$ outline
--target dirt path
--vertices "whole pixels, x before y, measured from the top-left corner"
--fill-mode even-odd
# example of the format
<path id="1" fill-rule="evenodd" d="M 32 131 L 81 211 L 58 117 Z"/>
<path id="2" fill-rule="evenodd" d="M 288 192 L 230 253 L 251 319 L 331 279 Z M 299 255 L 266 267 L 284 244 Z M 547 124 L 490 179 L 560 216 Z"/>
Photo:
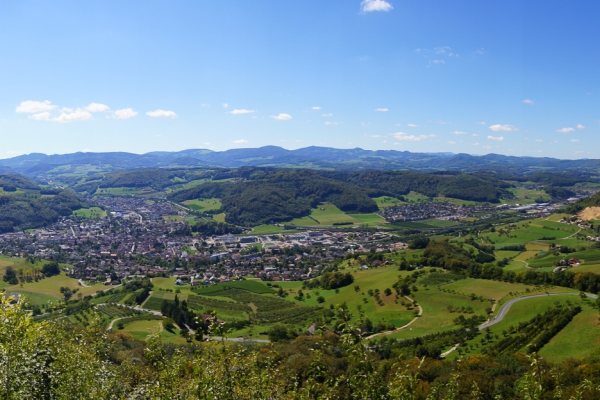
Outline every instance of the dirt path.
<path id="1" fill-rule="evenodd" d="M 564 238 L 558 239 L 555 240 L 564 240 L 569 239 L 576 235 L 583 230 L 582 229 L 581 227 L 579 230 L 571 235 Z"/>
<path id="2" fill-rule="evenodd" d="M 86 285 L 81 278 L 80 280 L 79 278 L 78 283 L 83 287 L 88 287 L 86 288 L 92 287 L 87 285 Z"/>

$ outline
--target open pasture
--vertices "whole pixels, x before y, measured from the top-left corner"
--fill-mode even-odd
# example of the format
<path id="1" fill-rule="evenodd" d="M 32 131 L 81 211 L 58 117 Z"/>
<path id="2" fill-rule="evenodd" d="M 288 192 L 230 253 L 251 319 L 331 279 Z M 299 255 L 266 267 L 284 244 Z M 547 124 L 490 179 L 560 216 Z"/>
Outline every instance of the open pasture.
<path id="1" fill-rule="evenodd" d="M 222 207 L 222 203 L 219 199 L 212 198 L 208 199 L 197 199 L 184 201 L 183 204 L 187 206 L 191 209 L 195 211 L 202 211 L 204 212 L 209 211 L 218 210 Z"/>
<path id="2" fill-rule="evenodd" d="M 353 224 L 360 222 L 356 219 L 351 217 L 332 204 L 327 203 L 325 204 L 320 204 L 317 208 L 313 209 L 310 216 L 294 219 L 288 224 L 300 226 L 331 226 L 334 224 L 344 223 Z"/>
<path id="3" fill-rule="evenodd" d="M 512 292 L 525 292 L 526 289 L 531 287 L 523 284 L 469 278 L 467 278 L 442 286 L 442 288 L 446 290 L 453 290 L 459 293 L 469 295 L 473 293 L 478 296 L 482 296 L 485 298 L 491 298 L 498 300 Z"/>
<path id="4" fill-rule="evenodd" d="M 379 209 L 383 209 L 389 207 L 398 205 L 402 204 L 402 201 L 394 197 L 388 196 L 382 196 L 380 197 L 373 198 L 373 199 L 376 203 L 378 205 Z"/>
<path id="5" fill-rule="evenodd" d="M 357 220 L 360 224 L 375 225 L 385 225 L 389 223 L 383 218 L 378 215 L 374 214 L 348 214 L 348 216 Z"/>
<path id="6" fill-rule="evenodd" d="M 524 244 L 529 242 L 543 240 L 548 241 L 548 243 L 573 237 L 580 229 L 579 227 L 562 223 L 540 219 L 535 220 L 520 222 L 516 224 L 512 224 L 496 227 L 494 228 L 495 232 L 491 232 L 484 234 L 490 240 L 497 245 L 502 244 Z"/>
<path id="7" fill-rule="evenodd" d="M 73 215 L 74 215 L 86 218 L 93 219 L 106 218 L 107 216 L 106 211 L 98 207 L 92 207 L 90 208 L 85 208 L 73 211 Z"/>

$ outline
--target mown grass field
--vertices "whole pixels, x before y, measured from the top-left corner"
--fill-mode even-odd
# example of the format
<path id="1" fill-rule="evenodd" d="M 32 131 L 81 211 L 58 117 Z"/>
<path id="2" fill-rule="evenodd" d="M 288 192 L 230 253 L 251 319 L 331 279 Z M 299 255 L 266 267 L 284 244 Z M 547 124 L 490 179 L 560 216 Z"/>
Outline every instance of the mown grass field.
<path id="1" fill-rule="evenodd" d="M 213 216 L 213 219 L 218 222 L 225 222 L 225 215 L 224 213 L 220 213 Z"/>
<path id="2" fill-rule="evenodd" d="M 510 293 L 519 292 L 525 292 L 526 289 L 532 287 L 518 283 L 512 283 L 479 279 L 468 278 L 441 286 L 447 290 L 453 290 L 468 295 L 472 293 L 478 296 L 482 296 L 486 298 L 492 298 L 496 300 L 506 296 Z"/>
<path id="3" fill-rule="evenodd" d="M 565 239 L 573 237 L 580 229 L 579 227 L 572 225 L 541 219 L 535 219 L 535 220 L 520 222 L 516 224 L 495 227 L 495 232 L 490 232 L 481 234 L 499 246 L 502 244 L 523 244 L 534 241 L 540 241 L 543 237 L 548 244 L 552 242 L 563 244 L 567 244 Z M 585 230 L 581 230 L 580 234 L 587 234 Z"/>
<path id="4" fill-rule="evenodd" d="M 600 348 L 600 325 L 598 315 L 598 311 L 580 301 L 579 303 L 583 308 L 582 312 L 575 316 L 571 322 L 564 328 L 542 348 L 539 355 L 552 361 L 558 363 L 570 358 L 578 358 L 582 359 L 590 354 L 590 350 Z"/>
<path id="5" fill-rule="evenodd" d="M 380 210 L 385 208 L 402 204 L 402 201 L 394 197 L 388 196 L 383 196 L 379 197 L 373 198 Z"/>
<path id="6" fill-rule="evenodd" d="M 293 219 L 289 224 L 291 225 L 304 226 L 331 226 L 336 223 L 347 223 L 352 224 L 359 223 L 358 220 L 346 214 L 334 205 L 329 203 L 325 204 L 320 204 L 317 208 L 313 209 L 310 215 L 306 217 Z"/>
<path id="7" fill-rule="evenodd" d="M 208 211 L 219 210 L 222 206 L 222 202 L 218 199 L 212 198 L 210 199 L 198 199 L 183 201 L 185 202 L 181 203 L 187 206 L 191 209 L 195 211 L 204 211 L 204 212 Z"/>
<path id="8" fill-rule="evenodd" d="M 86 218 L 95 219 L 102 218 L 106 218 L 107 216 L 106 211 L 98 207 L 91 207 L 73 211 L 73 215 L 75 215 Z"/>
<path id="9" fill-rule="evenodd" d="M 361 225 L 367 224 L 368 225 L 388 225 L 387 221 L 383 218 L 375 214 L 349 214 L 347 215 L 353 218 L 358 221 Z"/>

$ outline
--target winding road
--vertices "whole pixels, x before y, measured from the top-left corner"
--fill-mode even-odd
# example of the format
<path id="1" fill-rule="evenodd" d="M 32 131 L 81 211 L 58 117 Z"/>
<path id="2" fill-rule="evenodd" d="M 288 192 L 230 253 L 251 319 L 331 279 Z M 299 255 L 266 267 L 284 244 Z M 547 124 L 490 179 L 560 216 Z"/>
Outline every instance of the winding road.
<path id="1" fill-rule="evenodd" d="M 578 296 L 581 294 L 578 292 L 565 292 L 561 293 L 537 294 L 533 295 L 525 296 L 515 298 L 508 301 L 501 307 L 497 315 L 492 319 L 479 326 L 478 329 L 482 330 L 492 326 L 502 321 L 506 315 L 511 306 L 517 302 L 531 298 L 551 296 L 555 296 L 572 295 Z M 596 299 L 597 295 L 585 293 L 588 297 Z"/>

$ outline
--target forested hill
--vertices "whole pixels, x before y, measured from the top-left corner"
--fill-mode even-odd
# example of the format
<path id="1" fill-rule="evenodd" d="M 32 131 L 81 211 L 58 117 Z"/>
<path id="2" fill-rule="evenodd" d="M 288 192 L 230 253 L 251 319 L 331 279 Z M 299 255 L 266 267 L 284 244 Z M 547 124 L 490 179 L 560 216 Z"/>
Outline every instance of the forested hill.
<path id="1" fill-rule="evenodd" d="M 221 198 L 227 222 L 245 225 L 254 225 L 271 222 L 284 222 L 292 219 L 309 215 L 312 208 L 323 202 L 329 202 L 346 212 L 363 213 L 377 211 L 377 205 L 371 198 L 386 195 L 400 197 L 414 191 L 430 197 L 441 195 L 467 200 L 498 202 L 501 196 L 510 196 L 510 192 L 504 190 L 511 185 L 499 180 L 482 178 L 468 174 L 431 174 L 411 172 L 373 171 L 362 173 L 333 172 L 292 169 L 243 168 L 236 170 L 220 171 L 214 178 L 240 178 L 237 182 L 210 182 L 174 193 L 169 196 L 171 200 L 180 202 L 198 198 Z"/>
<path id="2" fill-rule="evenodd" d="M 29 178 L 21 175 L 11 174 L 0 174 L 0 188 L 7 192 L 14 191 L 17 189 L 22 189 L 35 190 L 40 189 L 36 182 Z"/>
<path id="3" fill-rule="evenodd" d="M 70 215 L 73 211 L 81 208 L 85 206 L 77 195 L 69 191 L 61 191 L 56 195 L 48 197 L 34 198 L 28 195 L 18 195 L 0 196 L 0 233 L 4 233 L 19 230 L 42 227 L 53 222 L 57 221 L 60 216 Z"/>
<path id="4" fill-rule="evenodd" d="M 222 203 L 222 208 L 226 215 L 227 222 L 244 225 L 255 225 L 272 222 L 282 222 L 309 215 L 312 209 L 322 202 L 331 202 L 343 211 L 348 212 L 372 212 L 378 209 L 377 205 L 369 196 L 367 191 L 353 184 L 326 178 L 319 175 L 313 171 L 305 170 L 253 170 L 248 176 L 249 180 L 239 182 L 207 183 L 171 195 L 170 200 L 181 201 L 197 198 L 220 198 Z M 251 172 L 246 169 L 245 173 Z"/>

